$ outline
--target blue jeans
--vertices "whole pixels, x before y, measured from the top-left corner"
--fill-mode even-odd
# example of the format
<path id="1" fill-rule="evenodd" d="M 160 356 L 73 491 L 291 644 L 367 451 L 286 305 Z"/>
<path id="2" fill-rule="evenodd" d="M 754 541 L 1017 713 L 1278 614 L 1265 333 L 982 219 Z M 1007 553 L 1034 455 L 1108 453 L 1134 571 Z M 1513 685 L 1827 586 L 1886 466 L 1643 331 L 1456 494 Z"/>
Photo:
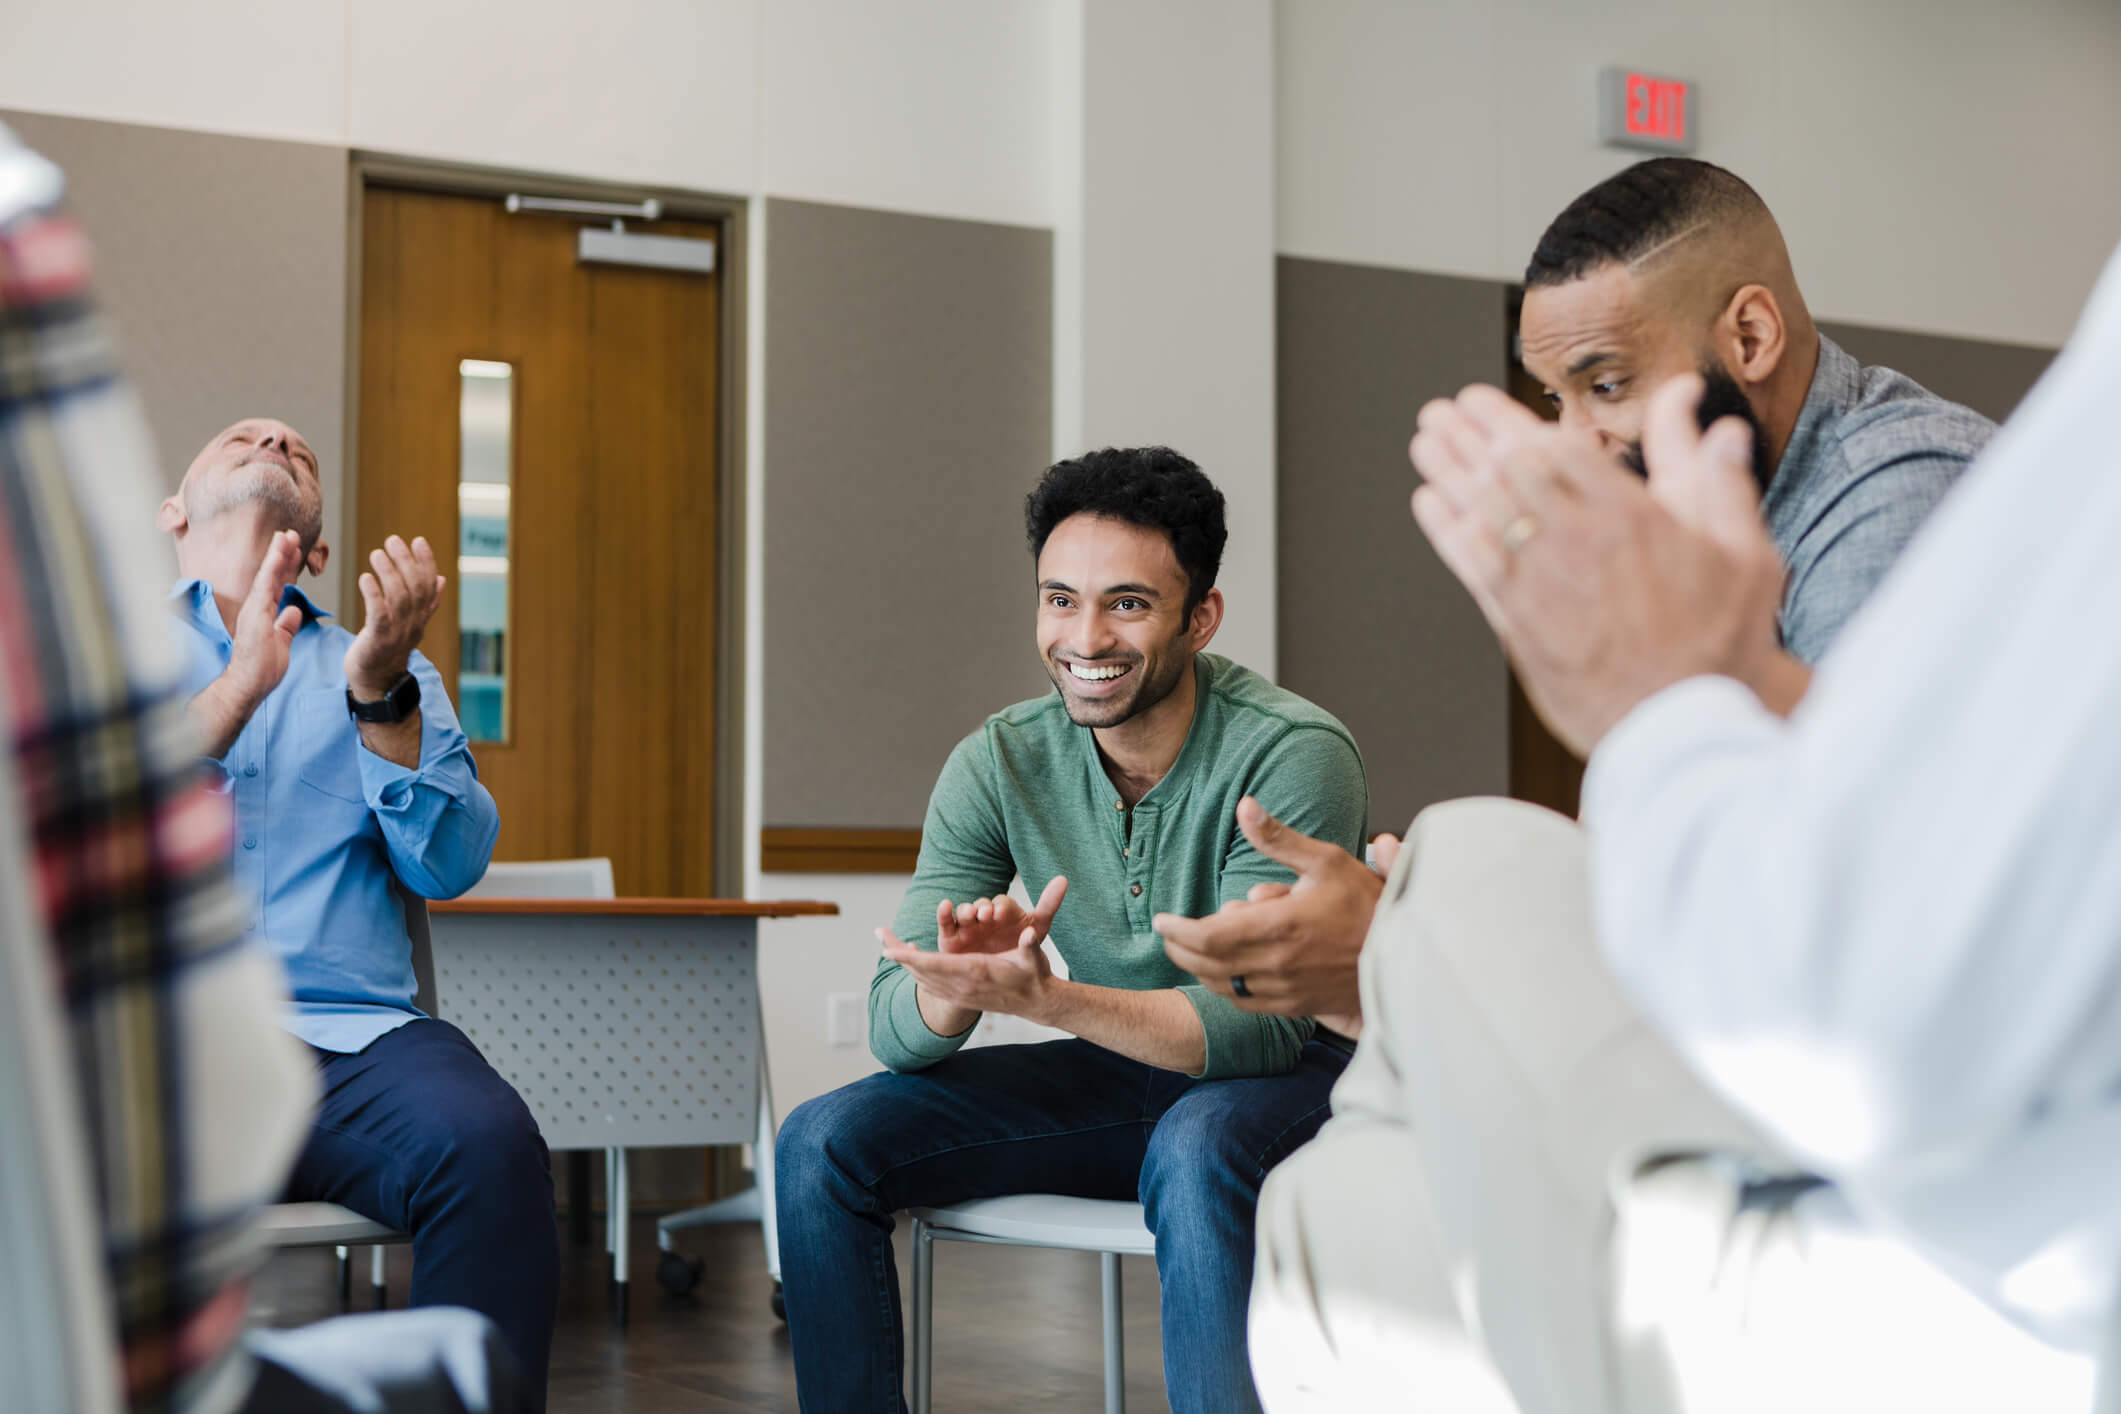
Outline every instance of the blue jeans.
<path id="1" fill-rule="evenodd" d="M 891 1234 L 896 1210 L 1025 1192 L 1142 1201 L 1154 1236 L 1161 1287 L 1166 1387 L 1173 1410 L 1221 1414 L 1258 1409 L 1245 1346 L 1255 1202 L 1268 1170 L 1311 1137 L 1327 1117 L 1330 1091 L 1348 1057 L 1323 1043 L 1307 1044 L 1293 1072 L 1275 1077 L 1197 1081 L 1072 1038 L 1043 1044 L 969 1049 L 918 1073 L 875 1075 L 802 1105 L 782 1124 L 776 1148 L 778 1222 L 785 1297 L 802 1409 L 820 1414 L 903 1410 L 903 1330 Z"/>
<path id="2" fill-rule="evenodd" d="M 527 1106 L 460 1030 L 440 1020 L 421 1018 L 387 1033 L 356 1054 L 315 1051 L 323 1090 L 317 1120 L 286 1186 L 290 1201 L 330 1201 L 409 1233 L 413 1240 L 412 1306 L 463 1306 L 493 1320 L 525 1379 L 533 1405 L 542 1409 L 557 1297 L 559 1248 L 548 1152 Z"/>

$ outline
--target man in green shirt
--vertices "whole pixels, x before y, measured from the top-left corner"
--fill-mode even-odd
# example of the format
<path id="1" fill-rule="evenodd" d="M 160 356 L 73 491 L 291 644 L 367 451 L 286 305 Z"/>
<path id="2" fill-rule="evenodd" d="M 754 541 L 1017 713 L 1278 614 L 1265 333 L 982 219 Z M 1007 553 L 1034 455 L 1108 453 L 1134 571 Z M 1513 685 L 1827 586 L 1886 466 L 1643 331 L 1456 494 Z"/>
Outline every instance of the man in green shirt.
<path id="1" fill-rule="evenodd" d="M 798 1107 L 777 1142 L 780 1251 L 799 1390 L 805 1410 L 900 1410 L 904 1343 L 890 1235 L 897 1210 L 1028 1191 L 1141 1201 L 1157 1241 L 1167 1390 L 1174 1410 L 1255 1410 L 1245 1336 L 1256 1194 L 1267 1172 L 1320 1127 L 1348 1045 L 1309 1020 L 1247 1013 L 1170 963 L 1150 922 L 1154 913 L 1209 913 L 1292 878 L 1230 823 L 1248 796 L 1311 836 L 1362 852 L 1368 789 L 1353 738 L 1331 715 L 1206 649 L 1224 615 L 1215 581 L 1226 537 L 1222 495 L 1191 461 L 1166 448 L 1099 451 L 1052 467 L 1027 501 L 1027 531 L 1036 566 L 1038 648 L 1057 693 L 1000 711 L 954 749 L 931 796 L 918 865 L 870 988 L 870 1042 L 885 1071 Z M 1071 1040 L 959 1050 L 981 1015 L 992 1010 L 1069 1031 Z M 1006 895 L 1015 877 L 1040 896 L 1028 911 Z M 1070 974 L 1057 978 L 1040 946 L 1049 933 Z"/>

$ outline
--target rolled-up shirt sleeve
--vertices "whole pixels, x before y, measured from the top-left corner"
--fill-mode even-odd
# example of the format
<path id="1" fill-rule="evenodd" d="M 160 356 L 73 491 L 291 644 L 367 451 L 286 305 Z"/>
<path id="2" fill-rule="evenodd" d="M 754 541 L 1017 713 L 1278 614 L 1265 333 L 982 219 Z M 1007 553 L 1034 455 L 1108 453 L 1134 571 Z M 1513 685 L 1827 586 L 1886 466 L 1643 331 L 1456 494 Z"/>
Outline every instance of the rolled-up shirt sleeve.
<path id="1" fill-rule="evenodd" d="M 394 873 L 411 891 L 425 898 L 448 899 L 461 894 L 485 875 L 499 831 L 499 814 L 490 792 L 480 783 L 470 748 L 437 669 L 423 655 L 415 653 L 409 667 L 421 686 L 421 747 L 418 767 L 411 770 L 366 749 L 358 752 L 364 798 L 380 824 Z"/>

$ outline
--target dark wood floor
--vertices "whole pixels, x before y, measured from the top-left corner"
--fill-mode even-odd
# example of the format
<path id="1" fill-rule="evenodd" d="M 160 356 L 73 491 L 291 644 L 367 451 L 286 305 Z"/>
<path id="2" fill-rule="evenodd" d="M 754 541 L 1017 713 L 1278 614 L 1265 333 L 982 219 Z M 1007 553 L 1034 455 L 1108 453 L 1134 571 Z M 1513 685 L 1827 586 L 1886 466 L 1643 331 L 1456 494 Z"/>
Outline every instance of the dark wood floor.
<path id="1" fill-rule="evenodd" d="M 608 1316 L 604 1256 L 599 1247 L 563 1243 L 564 1272 L 550 1388 L 551 1414 L 661 1414 L 671 1411 L 797 1411 L 787 1329 L 771 1314 L 761 1238 L 752 1224 L 681 1233 L 680 1250 L 706 1259 L 707 1277 L 690 1299 L 670 1299 L 656 1283 L 653 1217 L 635 1214 L 632 1314 L 623 1332 Z M 1088 1411 L 1102 1409 L 1098 1263 L 1091 1254 L 960 1244 L 936 1245 L 935 1411 L 946 1414 L 999 1410 Z M 1128 1409 L 1149 1414 L 1168 1409 L 1162 1390 L 1155 1265 L 1148 1258 L 1125 1258 Z M 329 1250 L 283 1252 L 274 1257 L 259 1286 L 259 1310 L 269 1325 L 293 1325 L 337 1313 L 335 1265 Z M 391 1305 L 403 1306 L 411 1266 L 408 1248 L 390 1250 Z M 367 1306 L 366 1256 L 357 1262 L 355 1308 Z M 898 1252 L 902 1283 L 908 1270 L 902 1223 Z"/>

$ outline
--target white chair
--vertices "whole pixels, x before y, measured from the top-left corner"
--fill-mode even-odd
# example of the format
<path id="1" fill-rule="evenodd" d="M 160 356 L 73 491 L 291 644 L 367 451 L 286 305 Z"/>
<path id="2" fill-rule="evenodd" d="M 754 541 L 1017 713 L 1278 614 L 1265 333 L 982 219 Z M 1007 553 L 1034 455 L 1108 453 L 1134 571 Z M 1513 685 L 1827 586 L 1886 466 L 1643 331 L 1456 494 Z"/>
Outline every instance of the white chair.
<path id="1" fill-rule="evenodd" d="M 351 1306 L 352 1247 L 365 1245 L 371 1249 L 370 1281 L 373 1304 L 379 1310 L 387 1305 L 388 1295 L 385 1247 L 410 1243 L 409 1235 L 328 1201 L 272 1204 L 263 1215 L 258 1229 L 265 1246 L 276 1248 L 334 1247 L 337 1255 L 340 1304 L 342 1312 Z"/>
<path id="2" fill-rule="evenodd" d="M 484 876 L 466 892 L 465 897 L 610 899 L 616 896 L 612 862 L 607 856 L 575 859 L 528 861 L 496 861 L 490 864 Z"/>
<path id="3" fill-rule="evenodd" d="M 932 1348 L 933 1244 L 940 1240 L 1098 1252 L 1101 1258 L 1105 1408 L 1108 1414 L 1123 1414 L 1125 1406 L 1123 1316 L 1119 1258 L 1123 1255 L 1154 1256 L 1155 1245 L 1140 1203 L 1028 1193 L 977 1200 L 942 1208 L 912 1209 L 912 1414 L 929 1414 L 932 1391 Z"/>
<path id="4" fill-rule="evenodd" d="M 114 1414 L 121 1409 L 115 1334 L 93 1199 L 94 1190 L 57 983 L 43 929 L 30 910 L 33 899 L 11 748 L 0 746 L 0 1137 L 0 1252 L 0 1370 L 6 1370 L 8 1408 Z M 13 741 L 0 713 L 0 744 Z"/>
<path id="5" fill-rule="evenodd" d="M 266 1245 L 273 1248 L 334 1247 L 337 1255 L 339 1295 L 342 1312 L 351 1306 L 351 1248 L 361 1245 L 370 1246 L 371 1299 L 376 1310 L 387 1306 L 388 1291 L 385 1247 L 410 1243 L 409 1235 L 336 1204 L 321 1202 L 275 1204 L 264 1213 L 260 1227 Z M 415 977 L 415 1005 L 428 1016 L 437 1015 L 431 940 L 426 901 L 397 886 L 404 909 Z"/>

